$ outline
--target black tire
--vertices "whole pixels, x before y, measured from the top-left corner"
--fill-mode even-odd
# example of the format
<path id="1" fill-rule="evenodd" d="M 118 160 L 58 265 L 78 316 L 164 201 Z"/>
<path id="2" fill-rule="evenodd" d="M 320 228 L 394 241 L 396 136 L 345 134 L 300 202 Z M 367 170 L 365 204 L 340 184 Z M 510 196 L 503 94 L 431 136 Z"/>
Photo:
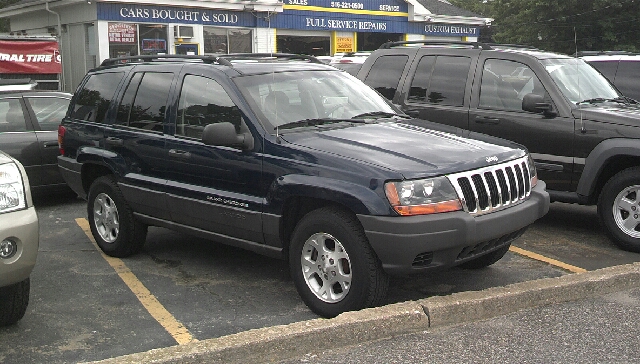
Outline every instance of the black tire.
<path id="1" fill-rule="evenodd" d="M 138 253 L 144 245 L 148 227 L 134 218 L 131 208 L 126 202 L 123 195 L 112 176 L 104 176 L 95 180 L 92 184 L 89 191 L 87 209 L 90 228 L 97 244 L 105 254 L 115 257 L 126 257 Z"/>
<path id="2" fill-rule="evenodd" d="M 624 170 L 618 173 L 608 180 L 599 196 L 597 209 L 600 220 L 608 237 L 619 247 L 624 250 L 635 252 L 640 252 L 640 167 L 632 167 Z"/>
<path id="3" fill-rule="evenodd" d="M 389 283 L 388 278 L 375 254 L 370 246 L 361 226 L 353 214 L 335 207 L 325 207 L 310 212 L 301 219 L 293 232 L 289 254 L 289 260 L 292 277 L 298 292 L 307 306 L 318 315 L 329 318 L 334 317 L 343 312 L 357 310 L 378 305 L 386 295 Z M 312 241 L 320 242 L 327 250 L 322 253 L 312 247 Z M 316 272 L 303 273 L 303 258 L 306 254 L 305 267 L 316 270 L 316 263 L 319 267 Z M 325 288 L 326 293 L 335 296 L 322 298 L 314 292 Z M 336 281 L 342 279 L 349 284 L 342 285 Z M 310 287 L 319 285 L 315 291 Z M 327 257 L 323 264 L 317 264 L 323 262 L 322 257 Z"/>
<path id="4" fill-rule="evenodd" d="M 507 253 L 509 249 L 511 244 L 506 245 L 506 246 L 489 253 L 476 258 L 459 265 L 459 267 L 466 269 L 481 269 L 489 266 L 497 262 Z"/>
<path id="5" fill-rule="evenodd" d="M 9 286 L 0 288 L 0 326 L 12 325 L 21 319 L 25 314 L 29 302 L 30 284 L 30 279 L 28 278 L 25 280 Z"/>

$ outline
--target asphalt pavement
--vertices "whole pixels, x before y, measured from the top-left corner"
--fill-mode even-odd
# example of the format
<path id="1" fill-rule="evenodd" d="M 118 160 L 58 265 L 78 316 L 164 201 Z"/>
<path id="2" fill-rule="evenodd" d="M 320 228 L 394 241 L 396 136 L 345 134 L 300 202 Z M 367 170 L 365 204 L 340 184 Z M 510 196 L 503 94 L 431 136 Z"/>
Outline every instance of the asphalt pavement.
<path id="1" fill-rule="evenodd" d="M 637 345 L 637 338 L 640 333 L 640 263 L 635 263 L 553 278 L 546 278 L 478 291 L 463 292 L 346 313 L 332 319 L 318 319 L 248 331 L 223 337 L 103 360 L 97 363 L 251 363 L 276 362 L 287 363 L 306 362 L 331 363 L 478 362 L 632 362 L 640 359 L 640 349 Z M 589 351 L 591 343 L 595 349 Z"/>

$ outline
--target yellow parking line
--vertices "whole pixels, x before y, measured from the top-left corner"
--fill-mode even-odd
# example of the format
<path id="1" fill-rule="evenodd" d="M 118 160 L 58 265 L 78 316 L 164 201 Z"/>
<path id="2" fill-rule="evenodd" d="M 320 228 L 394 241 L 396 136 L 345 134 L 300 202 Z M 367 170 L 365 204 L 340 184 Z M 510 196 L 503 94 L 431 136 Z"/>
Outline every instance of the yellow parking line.
<path id="1" fill-rule="evenodd" d="M 135 295 L 141 303 L 156 321 L 162 325 L 165 329 L 175 340 L 179 345 L 197 341 L 183 324 L 177 321 L 164 307 L 156 298 L 133 273 L 121 259 L 109 256 L 103 253 L 96 243 L 93 237 L 87 220 L 79 217 L 76 221 L 102 256 L 111 266 L 119 276 Z"/>
<path id="2" fill-rule="evenodd" d="M 553 265 L 574 273 L 582 273 L 588 271 L 582 268 L 571 265 L 554 259 L 543 256 L 539 254 L 516 247 L 512 245 L 509 250 L 515 253 L 537 260 Z"/>

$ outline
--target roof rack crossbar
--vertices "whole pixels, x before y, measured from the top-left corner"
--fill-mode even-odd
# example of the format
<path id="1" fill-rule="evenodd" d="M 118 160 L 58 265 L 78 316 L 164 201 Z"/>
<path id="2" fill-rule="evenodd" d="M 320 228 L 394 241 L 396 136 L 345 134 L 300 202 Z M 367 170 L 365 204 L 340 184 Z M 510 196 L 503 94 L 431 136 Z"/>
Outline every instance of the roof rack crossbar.
<path id="1" fill-rule="evenodd" d="M 323 62 L 318 59 L 314 56 L 301 54 L 279 53 L 232 53 L 220 56 L 227 60 L 241 60 L 264 59 L 272 59 L 295 60 L 306 60 L 312 63 L 318 63 L 322 64 Z"/>
<path id="2" fill-rule="evenodd" d="M 166 55 L 148 55 L 130 56 L 105 59 L 101 64 L 101 66 L 110 66 L 130 62 L 143 62 L 166 61 L 179 60 L 177 59 L 188 60 L 200 60 L 204 63 L 216 63 L 231 66 L 231 63 L 227 60 L 218 56 L 209 56 L 187 55 L 164 54 Z"/>
<path id="3" fill-rule="evenodd" d="M 400 41 L 388 42 L 381 45 L 378 49 L 389 49 L 392 47 L 396 46 L 412 44 L 435 45 L 444 45 L 442 46 L 451 45 L 461 45 L 470 46 L 476 49 L 491 50 L 492 48 L 488 44 L 477 42 L 451 41 L 443 41 L 421 40 L 412 40 L 410 41 Z"/>

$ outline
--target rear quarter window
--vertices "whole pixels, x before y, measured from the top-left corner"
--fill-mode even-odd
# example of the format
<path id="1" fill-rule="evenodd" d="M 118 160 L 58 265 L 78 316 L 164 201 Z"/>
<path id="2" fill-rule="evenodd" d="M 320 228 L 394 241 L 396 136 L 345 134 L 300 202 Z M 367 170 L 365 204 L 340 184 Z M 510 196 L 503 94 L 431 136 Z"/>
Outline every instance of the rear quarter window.
<path id="1" fill-rule="evenodd" d="M 110 73 L 103 73 L 91 75 L 85 83 L 83 87 L 78 91 L 74 101 L 74 106 L 69 116 L 73 119 L 99 123 L 103 123 L 111 100 L 115 93 L 118 86 L 124 75 L 124 72 L 112 72 Z"/>
<path id="2" fill-rule="evenodd" d="M 364 83 L 375 89 L 387 99 L 392 100 L 396 92 L 401 77 L 406 64 L 408 60 L 408 56 L 404 55 L 394 55 L 392 56 L 382 56 L 376 59 L 368 74 L 364 80 Z"/>

